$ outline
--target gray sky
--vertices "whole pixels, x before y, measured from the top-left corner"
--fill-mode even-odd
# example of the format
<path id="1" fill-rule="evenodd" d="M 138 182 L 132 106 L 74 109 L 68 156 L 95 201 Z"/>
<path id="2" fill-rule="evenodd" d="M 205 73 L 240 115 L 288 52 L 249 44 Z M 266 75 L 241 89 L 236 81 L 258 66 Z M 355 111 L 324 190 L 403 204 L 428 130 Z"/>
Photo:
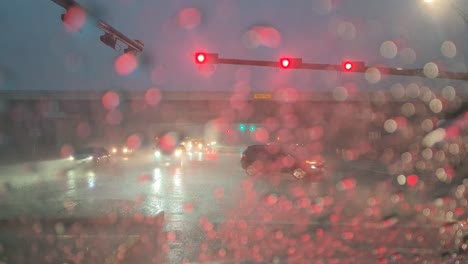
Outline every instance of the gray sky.
<path id="1" fill-rule="evenodd" d="M 355 82 L 363 89 L 374 89 L 385 88 L 395 83 L 421 82 L 431 85 L 442 86 L 448 83 L 422 80 L 418 78 L 391 77 L 372 84 L 362 75 L 357 75 L 304 71 L 283 71 L 271 68 L 242 67 L 221 65 L 212 73 L 200 72 L 194 64 L 193 54 L 198 51 L 217 52 L 223 57 L 275 60 L 282 56 L 302 57 L 305 62 L 340 64 L 343 59 L 365 60 L 368 65 L 384 65 L 393 67 L 420 68 L 428 62 L 435 62 L 441 70 L 465 71 L 468 29 L 454 11 L 443 6 L 429 7 L 417 0 L 297 0 L 293 1 L 275 0 L 209 0 L 191 1 L 187 0 L 163 1 L 137 0 L 77 0 L 100 18 L 131 38 L 140 39 L 145 43 L 144 53 L 137 69 L 127 75 L 120 75 L 115 71 L 114 62 L 123 52 L 110 49 L 99 41 L 101 31 L 86 24 L 79 33 L 67 32 L 59 17 L 65 11 L 50 0 L 22 0 L 17 1 L 0 1 L 0 28 L 2 35 L 0 46 L 0 89 L 39 90 L 73 90 L 146 89 L 153 87 L 164 90 L 233 90 L 238 80 L 249 80 L 248 84 L 253 91 L 270 90 L 286 86 L 302 90 L 331 90 L 349 81 Z M 196 18 L 197 12 L 201 15 L 199 23 Z"/>

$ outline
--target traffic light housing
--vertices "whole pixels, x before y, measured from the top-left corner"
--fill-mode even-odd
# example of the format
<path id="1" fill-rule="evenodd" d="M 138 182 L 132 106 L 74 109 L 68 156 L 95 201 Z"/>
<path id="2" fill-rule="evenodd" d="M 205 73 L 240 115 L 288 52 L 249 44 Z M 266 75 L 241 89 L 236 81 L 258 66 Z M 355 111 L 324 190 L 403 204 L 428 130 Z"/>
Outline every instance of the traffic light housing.
<path id="1" fill-rule="evenodd" d="M 209 53 L 199 52 L 195 54 L 195 62 L 198 64 L 216 64 L 218 61 L 218 54 L 216 53 Z"/>
<path id="2" fill-rule="evenodd" d="M 346 72 L 361 72 L 365 70 L 365 63 L 362 61 L 344 61 L 342 64 L 342 70 Z"/>
<path id="3" fill-rule="evenodd" d="M 299 68 L 302 64 L 302 59 L 300 58 L 280 58 L 279 63 L 279 67 L 283 69 Z"/>
<path id="4" fill-rule="evenodd" d="M 100 37 L 100 41 L 104 43 L 106 45 L 114 49 L 116 48 L 116 44 L 117 40 L 114 36 L 106 32 L 102 35 Z"/>

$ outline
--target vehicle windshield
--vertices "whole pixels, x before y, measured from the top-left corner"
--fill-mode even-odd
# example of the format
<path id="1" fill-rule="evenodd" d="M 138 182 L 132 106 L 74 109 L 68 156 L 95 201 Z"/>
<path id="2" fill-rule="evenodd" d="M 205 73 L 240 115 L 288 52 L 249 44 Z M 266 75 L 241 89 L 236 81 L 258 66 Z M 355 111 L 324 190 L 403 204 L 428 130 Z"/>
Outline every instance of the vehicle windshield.
<path id="1" fill-rule="evenodd" d="M 459 0 L 359 0 L 347 1 L 331 0 L 183 1 L 24 0 L 0 2 L 0 143 L 0 263 L 458 263 L 468 261 L 468 12 L 468 2 Z"/>

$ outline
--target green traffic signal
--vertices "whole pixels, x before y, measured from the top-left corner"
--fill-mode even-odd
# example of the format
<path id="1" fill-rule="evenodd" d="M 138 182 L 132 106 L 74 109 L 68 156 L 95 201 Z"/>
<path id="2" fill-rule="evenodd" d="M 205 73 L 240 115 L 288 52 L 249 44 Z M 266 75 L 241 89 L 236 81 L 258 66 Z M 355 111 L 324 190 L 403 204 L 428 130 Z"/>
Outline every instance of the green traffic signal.
<path id="1" fill-rule="evenodd" d="M 253 130 L 254 132 L 256 128 L 255 125 L 250 125 L 250 126 L 249 130 L 253 132 Z"/>
<path id="2" fill-rule="evenodd" d="M 245 131 L 246 130 L 246 126 L 244 124 L 240 124 L 239 126 L 239 130 L 241 131 Z"/>

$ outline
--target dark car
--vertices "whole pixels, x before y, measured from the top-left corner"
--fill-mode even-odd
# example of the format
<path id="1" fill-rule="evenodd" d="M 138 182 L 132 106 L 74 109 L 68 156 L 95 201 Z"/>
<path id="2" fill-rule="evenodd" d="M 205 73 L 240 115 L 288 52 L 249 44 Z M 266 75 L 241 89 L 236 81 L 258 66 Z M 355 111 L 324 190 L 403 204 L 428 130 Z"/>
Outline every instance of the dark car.
<path id="1" fill-rule="evenodd" d="M 72 159 L 76 161 L 81 163 L 84 162 L 91 162 L 95 164 L 107 163 L 108 162 L 110 157 L 109 153 L 106 148 L 100 147 L 89 147 L 87 148 L 77 149 L 72 157 Z"/>
<path id="2" fill-rule="evenodd" d="M 290 173 L 297 178 L 303 178 L 308 175 L 316 175 L 322 173 L 324 170 L 324 162 L 319 155 L 312 154 L 308 151 L 306 146 L 299 144 L 266 144 L 264 145 L 256 145 L 250 146 L 242 153 L 241 160 L 241 165 L 244 170 L 246 170 L 247 174 L 251 175 L 263 172 L 285 172 Z"/>

